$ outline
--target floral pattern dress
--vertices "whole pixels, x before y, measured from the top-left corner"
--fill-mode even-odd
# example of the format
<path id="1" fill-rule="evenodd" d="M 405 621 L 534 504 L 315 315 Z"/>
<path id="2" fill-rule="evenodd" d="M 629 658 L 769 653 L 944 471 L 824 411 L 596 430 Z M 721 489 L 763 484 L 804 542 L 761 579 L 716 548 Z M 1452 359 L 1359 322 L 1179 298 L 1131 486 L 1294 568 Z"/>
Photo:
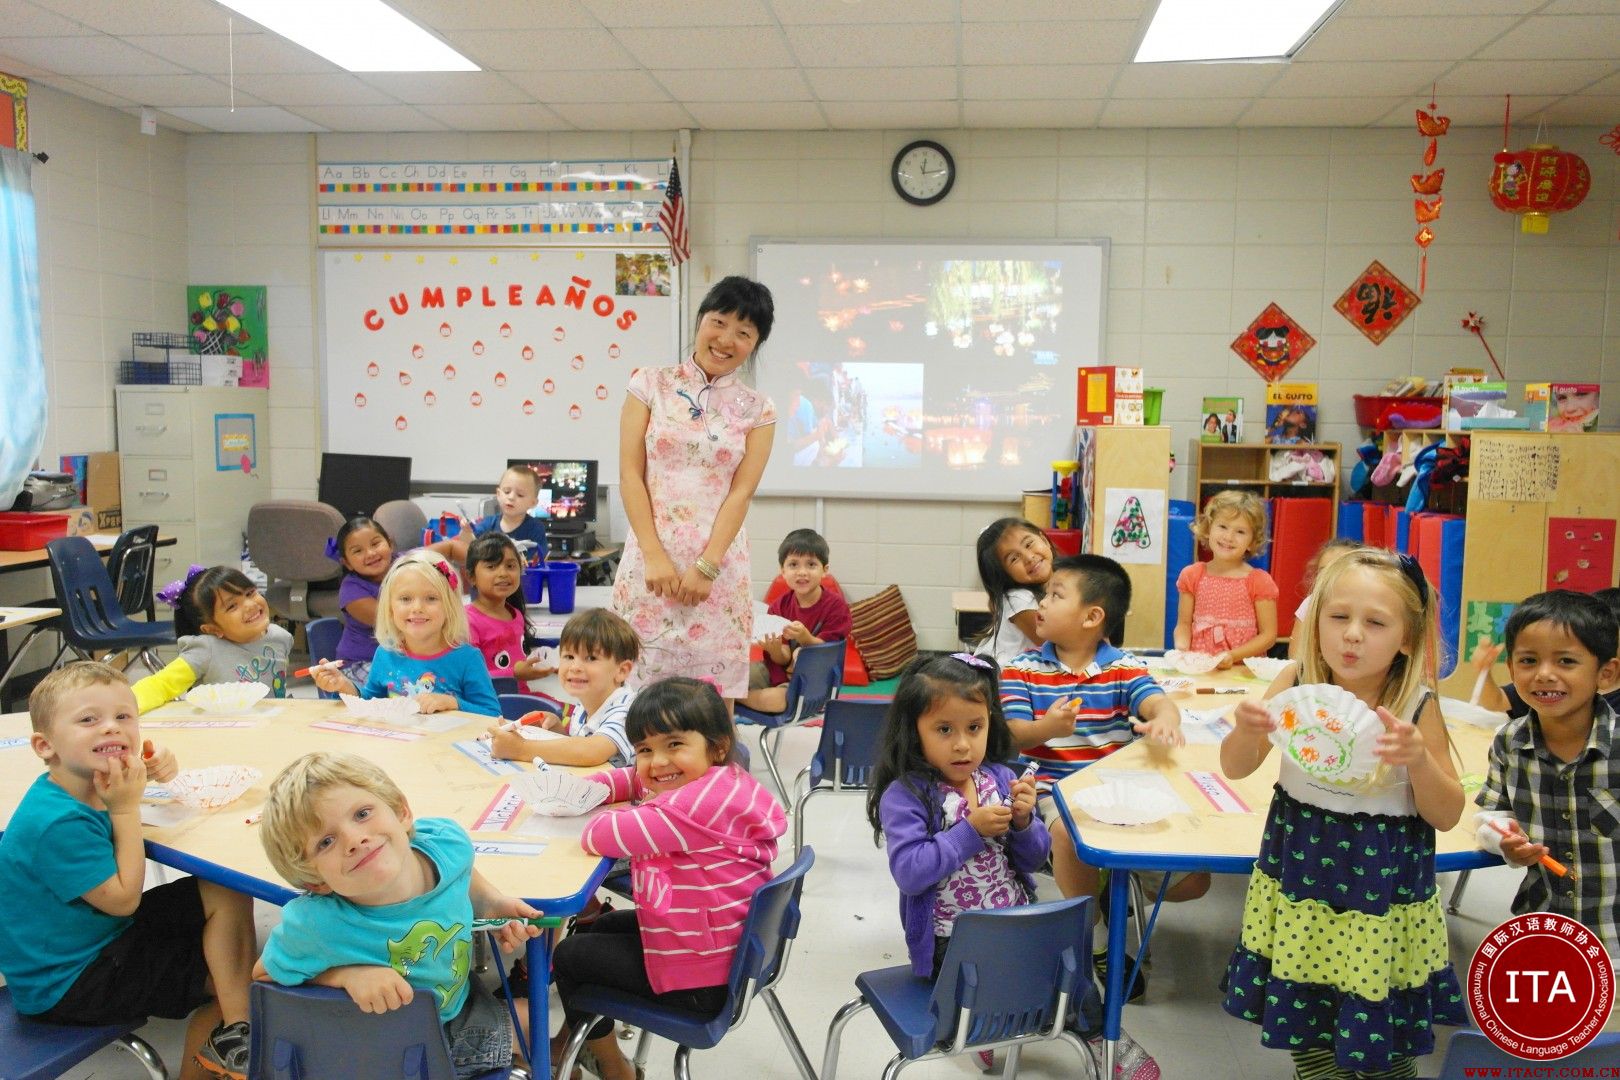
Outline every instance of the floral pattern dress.
<path id="1" fill-rule="evenodd" d="M 678 570 L 684 572 L 702 554 L 744 454 L 750 431 L 776 422 L 776 410 L 768 397 L 741 382 L 736 373 L 710 380 L 690 357 L 676 366 L 638 369 L 630 378 L 629 392 L 648 407 L 645 477 L 657 536 Z M 613 588 L 612 609 L 627 620 L 639 636 L 643 651 L 630 680 L 635 687 L 675 675 L 711 679 L 723 696 L 738 698 L 746 695 L 753 616 L 747 531 L 741 527 L 719 564 L 720 573 L 704 603 L 687 605 L 653 595 L 645 585 L 645 556 L 633 532 L 627 540 Z"/>

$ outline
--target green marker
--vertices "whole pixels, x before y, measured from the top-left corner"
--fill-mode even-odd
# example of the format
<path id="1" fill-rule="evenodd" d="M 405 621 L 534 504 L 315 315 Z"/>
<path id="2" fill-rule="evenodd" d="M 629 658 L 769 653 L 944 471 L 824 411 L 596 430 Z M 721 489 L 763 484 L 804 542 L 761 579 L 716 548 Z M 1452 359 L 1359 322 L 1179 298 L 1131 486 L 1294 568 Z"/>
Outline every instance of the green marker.
<path id="1" fill-rule="evenodd" d="M 527 918 L 515 917 L 475 918 L 473 922 L 473 930 L 499 929 L 510 922 L 520 922 L 544 928 L 559 928 L 564 924 L 564 919 L 560 917 L 537 916 Z"/>

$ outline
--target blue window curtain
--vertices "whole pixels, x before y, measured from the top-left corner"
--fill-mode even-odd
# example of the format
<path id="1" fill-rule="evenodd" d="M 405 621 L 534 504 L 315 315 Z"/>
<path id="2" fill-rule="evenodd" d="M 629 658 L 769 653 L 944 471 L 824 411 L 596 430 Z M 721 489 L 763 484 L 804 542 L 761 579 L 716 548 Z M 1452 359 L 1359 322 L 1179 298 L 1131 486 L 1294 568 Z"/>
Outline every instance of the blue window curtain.
<path id="1" fill-rule="evenodd" d="M 42 446 L 46 417 L 45 375 L 42 351 L 38 253 L 34 198 L 31 183 L 32 160 L 26 153 L 0 147 L 0 511 L 11 506 Z"/>

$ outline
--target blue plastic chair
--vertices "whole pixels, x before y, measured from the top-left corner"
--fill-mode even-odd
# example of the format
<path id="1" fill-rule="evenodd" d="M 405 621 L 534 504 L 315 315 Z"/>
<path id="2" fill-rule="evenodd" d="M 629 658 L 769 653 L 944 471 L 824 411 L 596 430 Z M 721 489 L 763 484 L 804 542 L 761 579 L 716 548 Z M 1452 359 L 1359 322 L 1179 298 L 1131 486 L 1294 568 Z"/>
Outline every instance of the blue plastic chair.
<path id="1" fill-rule="evenodd" d="M 764 713 L 737 703 L 734 714 L 738 723 L 750 723 L 762 726 L 760 745 L 767 766 L 785 805 L 792 803 L 792 797 L 782 779 L 774 752 L 784 730 L 822 715 L 828 702 L 835 699 L 843 681 L 846 643 L 841 639 L 799 649 L 788 685 L 786 706 L 781 713 Z"/>
<path id="2" fill-rule="evenodd" d="M 56 604 L 65 611 L 61 629 L 65 645 L 83 659 L 93 659 L 97 649 L 113 653 L 134 649 L 154 671 L 159 670 L 148 651 L 153 647 L 176 643 L 174 623 L 137 623 L 130 618 L 119 604 L 118 595 L 106 568 L 90 541 L 80 535 L 50 540 L 46 546 L 50 571 L 56 594 Z"/>
<path id="3" fill-rule="evenodd" d="M 831 1022 L 820 1080 L 835 1080 L 842 1030 L 855 1013 L 871 1008 L 899 1051 L 884 1070 L 884 1080 L 892 1080 L 907 1064 L 1006 1046 L 1009 1052 L 1003 1075 L 1016 1076 L 1021 1048 L 1028 1043 L 1061 1039 L 1074 1047 L 1095 1077 L 1095 1060 L 1079 1036 L 1065 1027 L 1065 1020 L 1091 975 L 1091 896 L 1004 909 L 961 913 L 956 922 L 937 981 L 915 976 L 909 964 L 864 972 L 855 979 L 861 995 L 841 1007 Z"/>
<path id="4" fill-rule="evenodd" d="M 158 530 L 157 525 L 147 525 L 125 531 L 118 538 L 108 555 L 106 565 L 109 578 L 115 583 L 120 606 L 129 616 L 144 612 L 148 622 L 156 622 L 156 614 L 153 581 Z"/>
<path id="5" fill-rule="evenodd" d="M 1501 1075 L 1516 1075 L 1507 1071 L 1507 1066 L 1523 1070 L 1530 1063 L 1509 1054 L 1478 1030 L 1462 1030 L 1454 1033 L 1449 1044 L 1438 1080 L 1462 1080 L 1466 1077 L 1487 1075 L 1491 1067 L 1501 1068 Z M 1617 1075 L 1612 1069 L 1620 1064 L 1620 1034 L 1600 1034 L 1578 1052 L 1553 1062 L 1543 1062 L 1538 1064 L 1558 1066 L 1558 1075 L 1580 1075 L 1583 1066 L 1589 1076 Z"/>
<path id="6" fill-rule="evenodd" d="M 8 988 L 0 987 L 0 1080 L 52 1080 L 107 1046 L 117 1044 L 128 1050 L 140 1063 L 151 1080 L 167 1080 L 168 1075 L 162 1060 L 149 1044 L 134 1033 L 145 1021 L 94 1027 L 86 1027 L 43 1023 L 22 1017 L 16 1011 Z"/>
<path id="7" fill-rule="evenodd" d="M 498 695 L 502 717 L 507 720 L 516 720 L 529 713 L 537 711 L 543 711 L 559 717 L 563 715 L 563 707 L 552 698 L 535 694 L 503 693 Z"/>
<path id="8" fill-rule="evenodd" d="M 251 1043 L 248 1080 L 325 1080 L 336 1077 L 364 1077 L 370 1080 L 454 1080 L 455 1074 L 433 993 L 416 993 L 409 1005 L 381 1014 L 365 1014 L 342 989 L 305 985 L 293 987 L 255 981 L 250 988 Z M 498 1069 L 479 1074 L 476 1080 L 496 1080 L 528 1074 L 515 1069 Z"/>
<path id="9" fill-rule="evenodd" d="M 639 1071 L 644 1069 L 650 1035 L 657 1035 L 677 1043 L 674 1065 L 676 1080 L 690 1080 L 690 1051 L 715 1047 L 729 1030 L 741 1024 L 755 995 L 762 997 L 803 1080 L 816 1080 L 816 1075 L 774 991 L 786 971 L 791 944 L 798 931 L 803 880 L 814 861 L 814 849 L 806 848 L 790 867 L 756 890 L 727 981 L 728 999 L 713 1017 L 655 1004 L 615 989 L 587 984 L 580 989 L 572 1006 L 593 1015 L 575 1029 L 555 1076 L 568 1077 L 590 1030 L 600 1018 L 611 1017 L 643 1029 L 634 1058 Z"/>
<path id="10" fill-rule="evenodd" d="M 860 702 L 833 699 L 826 706 L 819 747 L 794 782 L 796 791 L 802 782 L 804 787 L 793 808 L 793 848 L 796 857 L 804 842 L 804 812 L 811 797 L 823 792 L 867 791 L 878 750 L 878 738 L 890 703 L 886 701 Z"/>
<path id="11" fill-rule="evenodd" d="M 304 625 L 311 664 L 324 659 L 329 660 L 335 658 L 337 645 L 343 632 L 343 624 L 341 619 L 334 617 L 324 617 L 312 620 Z M 317 696 L 322 699 L 336 699 L 338 694 L 317 690 Z"/>

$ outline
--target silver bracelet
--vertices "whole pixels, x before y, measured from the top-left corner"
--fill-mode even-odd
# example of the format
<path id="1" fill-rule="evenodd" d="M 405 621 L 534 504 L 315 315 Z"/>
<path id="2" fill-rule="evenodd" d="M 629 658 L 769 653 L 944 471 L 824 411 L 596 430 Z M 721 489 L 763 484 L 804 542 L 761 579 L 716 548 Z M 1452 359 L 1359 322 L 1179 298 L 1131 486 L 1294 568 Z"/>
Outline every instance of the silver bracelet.
<path id="1" fill-rule="evenodd" d="M 695 561 L 694 565 L 708 580 L 713 581 L 717 579 L 720 574 L 720 568 L 709 562 L 706 558 L 699 556 Z"/>

